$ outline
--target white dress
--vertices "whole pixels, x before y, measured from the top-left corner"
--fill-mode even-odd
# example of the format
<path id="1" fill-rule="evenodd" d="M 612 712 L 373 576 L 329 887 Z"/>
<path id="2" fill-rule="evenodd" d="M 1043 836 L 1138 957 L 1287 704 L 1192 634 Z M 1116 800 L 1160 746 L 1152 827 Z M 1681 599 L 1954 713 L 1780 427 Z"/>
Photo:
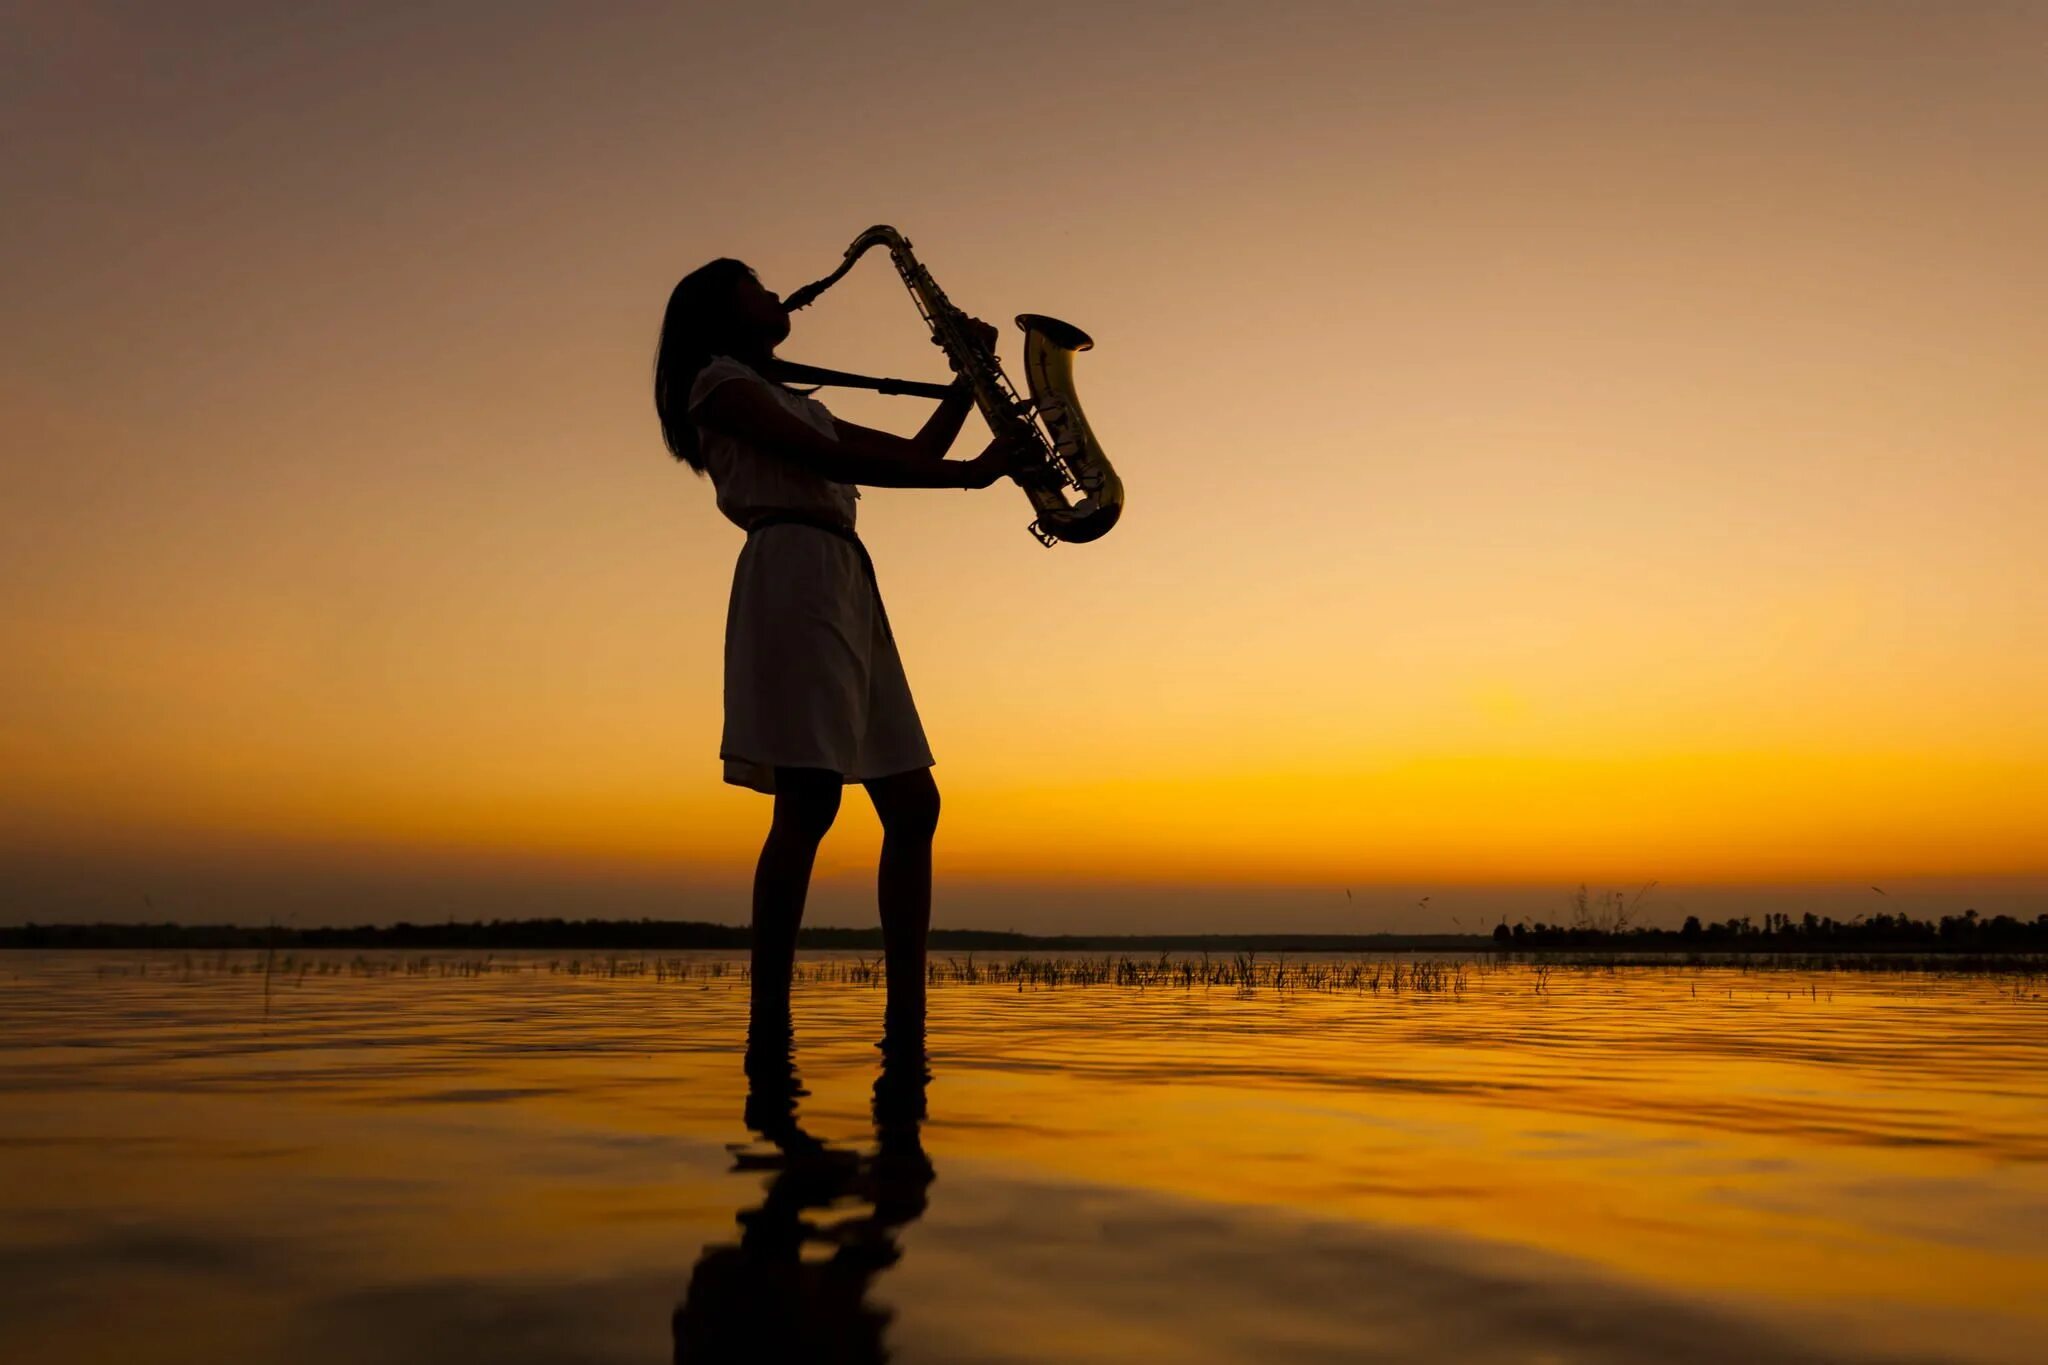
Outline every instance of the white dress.
<path id="1" fill-rule="evenodd" d="M 724 658 L 724 727 L 720 750 L 726 782 L 772 793 L 777 766 L 830 769 L 852 783 L 928 767 L 934 762 L 874 583 L 853 544 L 817 527 L 784 523 L 753 531 L 739 554 L 729 603 Z M 700 425 L 700 446 L 721 512 L 744 529 L 766 514 L 789 513 L 853 527 L 858 490 Z M 716 356 L 696 378 L 687 401 L 692 414 L 714 388 L 733 382 L 757 385 L 821 433 L 837 436 L 825 405 L 770 382 L 739 360 Z"/>

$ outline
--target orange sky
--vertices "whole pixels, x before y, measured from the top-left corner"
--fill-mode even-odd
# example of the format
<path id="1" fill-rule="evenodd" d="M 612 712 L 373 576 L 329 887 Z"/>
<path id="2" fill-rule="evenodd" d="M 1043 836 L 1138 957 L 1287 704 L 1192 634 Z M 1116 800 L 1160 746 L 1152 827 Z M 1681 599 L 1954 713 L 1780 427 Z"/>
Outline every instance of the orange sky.
<path id="1" fill-rule="evenodd" d="M 899 225 L 957 302 L 992 319 L 1047 311 L 1094 333 L 1081 390 L 1131 501 L 1102 543 L 1040 551 L 1021 493 L 869 492 L 861 512 L 946 791 L 940 922 L 1154 927 L 1171 887 L 1226 895 L 1197 927 L 1424 927 L 1410 888 L 1464 886 L 1468 912 L 1577 883 L 1847 887 L 1924 878 L 1928 901 L 2036 911 L 2048 902 L 2048 459 L 2048 181 L 2048 14 L 2007 6 L 1799 6 L 1678 16 L 1659 6 L 1039 6 L 1031 12 L 754 5 L 719 10 L 367 5 L 324 19 L 253 4 L 190 13 L 28 3 L 1 91 L 8 305 L 0 317 L 7 534 L 0 541 L 0 919 L 93 915 L 258 916 L 288 888 L 310 918 L 378 918 L 388 906 L 682 914 L 735 919 L 767 805 L 718 781 L 719 639 L 737 533 L 660 447 L 646 389 L 656 321 L 673 279 L 713 255 L 741 255 L 782 291 L 822 274 L 867 223 Z M 944 374 L 893 272 L 876 256 L 797 322 L 787 355 L 878 372 Z M 876 830 L 852 802 L 823 859 L 853 922 Z M 828 393 L 841 415 L 909 431 L 922 404 Z M 1378 886 L 1367 920 L 1333 891 Z M 1058 883 L 1059 909 L 1014 888 Z"/>

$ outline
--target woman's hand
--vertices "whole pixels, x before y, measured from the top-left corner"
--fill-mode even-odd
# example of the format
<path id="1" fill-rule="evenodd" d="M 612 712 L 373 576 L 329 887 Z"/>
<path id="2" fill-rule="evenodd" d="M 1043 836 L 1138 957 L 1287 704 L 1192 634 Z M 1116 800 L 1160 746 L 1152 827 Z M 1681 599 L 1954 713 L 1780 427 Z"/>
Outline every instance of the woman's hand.
<path id="1" fill-rule="evenodd" d="M 964 320 L 968 334 L 986 351 L 994 353 L 1001 339 L 1001 332 L 994 326 L 974 317 L 966 317 Z M 948 361 L 956 373 L 960 370 L 957 361 L 949 353 Z M 939 338 L 933 337 L 936 345 Z"/>
<path id="2" fill-rule="evenodd" d="M 1035 442 L 1020 437 L 998 436 L 974 459 L 964 462 L 965 488 L 984 489 L 1002 479 L 1033 468 L 1042 463 L 1042 457 Z"/>

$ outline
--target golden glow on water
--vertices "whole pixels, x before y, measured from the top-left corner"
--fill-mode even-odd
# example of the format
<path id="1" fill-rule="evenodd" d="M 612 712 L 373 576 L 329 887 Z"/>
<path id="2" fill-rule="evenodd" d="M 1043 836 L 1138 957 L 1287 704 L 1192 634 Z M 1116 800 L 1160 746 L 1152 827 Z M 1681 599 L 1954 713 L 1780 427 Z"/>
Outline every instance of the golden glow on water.
<path id="1" fill-rule="evenodd" d="M 1476 1358 L 1708 1359 L 1735 1341 L 1745 1358 L 2024 1360 L 2048 1324 L 2037 1289 L 2048 1268 L 2048 1042 L 2041 979 L 1678 968 L 1533 971 L 1478 962 L 1455 991 L 1289 991 L 942 983 L 932 991 L 928 1209 L 898 1229 L 902 1259 L 867 1285 L 903 1361 L 957 1359 L 969 1339 L 991 1359 L 1264 1358 L 1283 1339 L 1315 1359 L 1348 1360 L 1376 1332 L 1386 1359 L 1441 1352 L 1449 1329 L 1414 1305 L 1456 1312 L 1459 1350 Z M 546 957 L 500 957 L 485 976 L 442 975 L 465 958 L 430 958 L 419 974 L 274 977 L 224 971 L 209 958 L 12 955 L 0 980 L 0 1084 L 6 1088 L 0 1192 L 10 1265 L 0 1351 L 16 1359 L 25 1340 L 63 1343 L 62 1359 L 163 1359 L 208 1343 L 225 1355 L 336 1359 L 367 1348 L 396 1360 L 460 1325 L 484 1351 L 514 1305 L 596 1360 L 661 1358 L 694 1262 L 762 1192 L 761 1177 L 729 1171 L 741 1125 L 743 984 L 697 957 L 685 978 L 551 971 Z M 879 991 L 815 983 L 796 992 L 802 1122 L 826 1140 L 866 1143 Z M 374 1307 L 380 1336 L 334 1322 Z M 118 1294 L 120 1316 L 85 1308 Z"/>

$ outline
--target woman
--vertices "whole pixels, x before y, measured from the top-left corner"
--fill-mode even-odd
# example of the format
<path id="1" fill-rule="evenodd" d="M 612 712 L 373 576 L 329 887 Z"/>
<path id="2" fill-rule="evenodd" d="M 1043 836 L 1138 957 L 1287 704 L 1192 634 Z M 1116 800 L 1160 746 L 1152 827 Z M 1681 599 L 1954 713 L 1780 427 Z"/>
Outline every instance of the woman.
<path id="1" fill-rule="evenodd" d="M 779 298 L 741 262 L 723 258 L 686 275 L 673 290 L 663 322 L 655 370 L 655 403 L 670 453 L 713 481 L 719 510 L 749 533 L 736 567 L 726 627 L 722 756 L 726 781 L 774 795 L 773 813 L 753 885 L 752 1004 L 757 1021 L 786 1012 L 798 928 L 817 848 L 835 818 L 845 782 L 864 785 L 885 831 L 878 878 L 890 1023 L 922 1024 L 933 837 L 939 810 L 931 756 L 887 621 L 869 558 L 853 531 L 858 485 L 908 488 L 984 488 L 1016 469 L 1022 456 L 996 441 L 971 462 L 944 459 L 973 403 L 965 384 L 958 382 L 916 436 L 908 439 L 834 418 L 820 402 L 775 383 L 775 347 L 789 335 L 788 316 Z"/>

